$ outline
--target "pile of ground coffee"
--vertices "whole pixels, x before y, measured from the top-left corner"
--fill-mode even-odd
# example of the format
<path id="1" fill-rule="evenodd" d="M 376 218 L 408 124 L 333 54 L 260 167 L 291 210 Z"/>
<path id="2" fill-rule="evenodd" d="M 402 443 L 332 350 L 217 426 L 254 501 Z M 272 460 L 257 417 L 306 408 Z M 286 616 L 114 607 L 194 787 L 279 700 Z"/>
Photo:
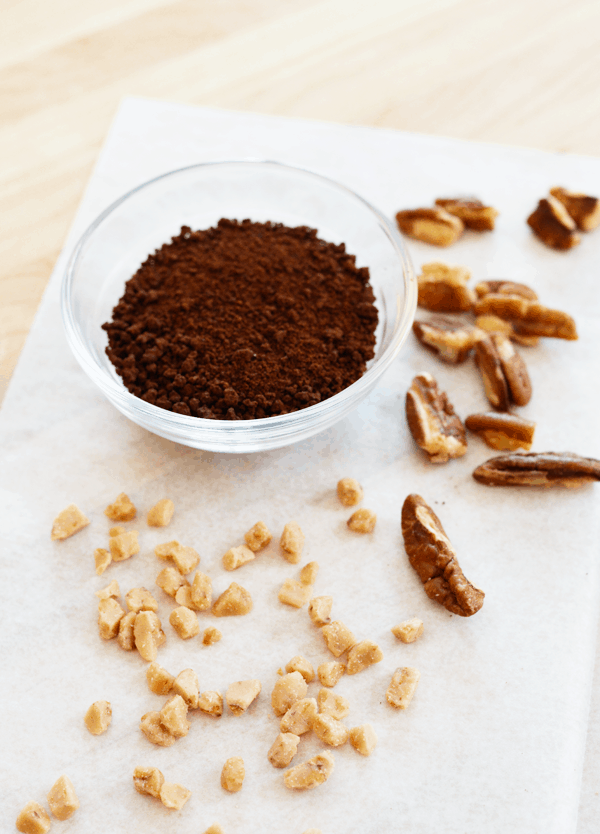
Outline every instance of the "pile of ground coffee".
<path id="1" fill-rule="evenodd" d="M 364 373 L 367 361 L 373 357 L 378 316 L 367 268 L 356 268 L 354 256 L 347 254 L 344 244 L 336 245 L 318 239 L 316 230 L 305 227 L 290 228 L 281 224 L 221 219 L 215 228 L 195 232 L 184 226 L 180 234 L 149 257 L 129 281 L 110 322 L 104 324 L 109 344 L 105 351 L 130 392 L 148 402 L 177 413 L 215 419 L 253 419 L 292 412 L 324 400 L 346 388 Z"/>

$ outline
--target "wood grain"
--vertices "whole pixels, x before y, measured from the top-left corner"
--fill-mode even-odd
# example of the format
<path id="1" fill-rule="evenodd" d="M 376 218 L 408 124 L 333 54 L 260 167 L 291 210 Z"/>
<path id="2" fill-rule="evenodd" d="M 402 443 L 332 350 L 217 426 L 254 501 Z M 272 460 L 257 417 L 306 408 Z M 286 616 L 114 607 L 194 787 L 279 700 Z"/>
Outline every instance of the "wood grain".
<path id="1" fill-rule="evenodd" d="M 0 14 L 0 201 L 3 233 L 0 242 L 0 398 L 4 392 L 92 166 L 121 97 L 139 95 L 210 106 L 394 128 L 553 150 L 600 154 L 600 54 L 595 33 L 600 30 L 600 4 L 592 0 L 374 0 L 52 0 L 2 0 Z"/>

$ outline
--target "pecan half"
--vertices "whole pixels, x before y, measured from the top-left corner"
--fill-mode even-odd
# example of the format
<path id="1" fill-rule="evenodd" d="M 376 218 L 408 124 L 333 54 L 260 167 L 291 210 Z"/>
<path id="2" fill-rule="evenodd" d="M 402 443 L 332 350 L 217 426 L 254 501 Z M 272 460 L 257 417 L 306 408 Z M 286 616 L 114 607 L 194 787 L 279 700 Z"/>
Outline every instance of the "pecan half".
<path id="1" fill-rule="evenodd" d="M 416 494 L 410 494 L 403 504 L 401 521 L 405 547 L 410 563 L 417 573 L 429 598 L 440 603 L 451 612 L 463 616 L 472 616 L 482 607 L 485 594 L 466 579 L 458 563 L 456 552 L 449 540 L 438 517 L 422 497 Z"/>
<path id="2" fill-rule="evenodd" d="M 583 231 L 590 231 L 600 225 L 600 201 L 598 198 L 575 192 L 571 192 L 561 187 L 554 187 L 550 189 L 550 194 L 555 198 L 561 202 L 578 227 Z"/>
<path id="3" fill-rule="evenodd" d="M 502 455 L 490 459 L 473 471 L 473 478 L 482 484 L 496 486 L 554 486 L 577 487 L 589 482 L 600 480 L 600 460 L 582 457 L 569 452 L 558 453 L 554 452 L 538 453 L 527 452 Z"/>
<path id="4" fill-rule="evenodd" d="M 531 397 L 532 389 L 526 366 L 521 356 L 515 350 L 509 338 L 499 333 L 493 333 L 475 344 L 475 358 L 482 377 L 486 394 L 492 406 L 501 411 L 507 411 L 511 401 L 518 405 L 524 405 L 528 403 Z"/>
<path id="5" fill-rule="evenodd" d="M 451 364 L 457 364 L 462 362 L 466 359 L 480 335 L 475 327 L 448 317 L 438 315 L 431 318 L 427 321 L 414 321 L 413 326 L 413 331 L 418 340 L 426 347 L 436 353 L 441 360 Z"/>
<path id="6" fill-rule="evenodd" d="M 440 262 L 430 262 L 422 266 L 422 274 L 417 277 L 418 283 L 418 305 L 432 311 L 441 313 L 470 311 L 475 303 L 474 293 L 466 286 L 471 274 L 465 267 L 452 267 Z"/>
<path id="7" fill-rule="evenodd" d="M 528 336 L 518 333 L 514 325 L 510 322 L 493 315 L 477 316 L 475 324 L 479 331 L 485 331 L 485 333 L 501 333 L 522 346 L 536 346 L 539 342 L 539 336 Z"/>
<path id="8" fill-rule="evenodd" d="M 530 449 L 532 444 L 536 423 L 513 414 L 499 414 L 494 412 L 472 414 L 466 418 L 465 423 L 466 428 L 480 436 L 489 447 L 503 451 L 513 451 L 519 448 Z"/>
<path id="9" fill-rule="evenodd" d="M 499 213 L 495 208 L 485 205 L 476 198 L 440 198 L 435 200 L 435 204 L 446 210 L 449 213 L 461 219 L 465 226 L 470 229 L 477 231 L 494 230 L 495 220 Z"/>
<path id="10" fill-rule="evenodd" d="M 562 203 L 551 195 L 546 199 L 541 199 L 535 211 L 527 218 L 527 222 L 539 239 L 549 247 L 561 250 L 568 250 L 579 244 L 581 239 L 579 235 L 575 232 L 576 224 Z"/>
<path id="11" fill-rule="evenodd" d="M 525 363 L 508 338 L 499 334 L 492 334 L 491 338 L 498 352 L 502 369 L 507 383 L 510 398 L 515 405 L 524 406 L 531 400 L 532 388 L 528 372 Z"/>
<path id="12" fill-rule="evenodd" d="M 464 230 L 464 223 L 458 218 L 439 207 L 437 208 L 422 208 L 411 210 L 402 210 L 396 214 L 396 222 L 401 232 L 408 236 L 427 243 L 440 246 L 448 246 L 456 242 Z"/>
<path id="13" fill-rule="evenodd" d="M 536 292 L 526 285 L 521 283 L 504 280 L 488 280 L 477 283 L 475 289 L 478 299 L 490 294 L 515 295 L 532 300 L 538 300 L 538 296 Z"/>
<path id="14" fill-rule="evenodd" d="M 465 454 L 467 449 L 466 432 L 461 420 L 456 414 L 445 392 L 440 392 L 434 379 L 429 373 L 421 373 L 414 378 L 406 396 L 406 415 L 410 431 L 417 445 L 427 453 L 431 462 L 442 463 Z"/>
<path id="15" fill-rule="evenodd" d="M 514 295 L 505 295 L 492 293 L 479 299 L 475 305 L 475 312 L 477 316 L 490 314 L 512 322 L 515 330 L 519 335 L 552 337 L 570 340 L 578 340 L 576 325 L 572 317 L 564 312 L 548 308 L 538 302 Z"/>

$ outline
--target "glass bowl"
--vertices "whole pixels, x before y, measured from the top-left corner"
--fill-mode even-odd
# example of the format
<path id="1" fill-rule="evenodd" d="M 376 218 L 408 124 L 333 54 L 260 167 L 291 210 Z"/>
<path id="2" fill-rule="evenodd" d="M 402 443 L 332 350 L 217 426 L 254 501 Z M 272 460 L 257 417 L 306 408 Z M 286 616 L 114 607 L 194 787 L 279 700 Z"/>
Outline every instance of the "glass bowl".
<path id="1" fill-rule="evenodd" d="M 395 226 L 375 208 L 345 186 L 309 171 L 269 161 L 228 161 L 195 165 L 164 174 L 130 191 L 106 209 L 83 234 L 70 259 L 62 285 L 62 314 L 68 342 L 80 366 L 121 413 L 149 431 L 173 441 L 198 449 L 236 453 L 255 452 L 292 444 L 324 430 L 348 414 L 368 394 L 397 355 L 410 330 L 416 309 L 417 287 L 410 260 Z M 356 256 L 356 266 L 368 266 L 379 313 L 375 354 L 362 377 L 343 391 L 317 404 L 288 414 L 258 419 L 236 421 L 205 419 L 173 413 L 148 403 L 127 391 L 106 354 L 107 335 L 101 327 L 124 292 L 124 285 L 150 253 L 179 233 L 183 224 L 199 230 L 213 226 L 222 218 L 280 222 L 288 226 L 304 225 L 317 229 L 319 238 L 338 244 L 344 241 L 348 252 Z"/>

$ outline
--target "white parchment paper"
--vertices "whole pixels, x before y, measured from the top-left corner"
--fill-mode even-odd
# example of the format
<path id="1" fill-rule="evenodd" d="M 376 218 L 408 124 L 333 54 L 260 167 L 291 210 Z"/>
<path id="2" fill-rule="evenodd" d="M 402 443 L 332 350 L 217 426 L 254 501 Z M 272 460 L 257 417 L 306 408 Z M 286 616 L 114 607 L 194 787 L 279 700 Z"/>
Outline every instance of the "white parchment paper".
<path id="1" fill-rule="evenodd" d="M 580 247 L 564 255 L 546 249 L 532 237 L 523 219 L 553 184 L 600 194 L 600 160 L 466 143 L 390 131 L 304 122 L 131 99 L 119 111 L 44 299 L 0 414 L 2 709 L 0 728 L 0 830 L 12 831 L 18 810 L 31 798 L 39 802 L 63 772 L 74 782 L 82 806 L 60 831 L 198 834 L 217 821 L 227 834 L 300 833 L 314 826 L 325 834 L 513 832 L 520 834 L 565 834 L 576 830 L 594 664 L 598 611 L 599 485 L 576 490 L 501 490 L 477 485 L 470 472 L 494 453 L 473 437 L 466 457 L 442 466 L 429 465 L 413 445 L 404 418 L 404 395 L 415 372 L 432 371 L 462 417 L 488 407 L 474 366 L 446 367 L 410 339 L 396 363 L 367 401 L 333 429 L 294 447 L 263 454 L 228 456 L 190 450 L 146 433 L 115 411 L 78 367 L 65 342 L 59 315 L 59 287 L 67 256 L 81 232 L 113 199 L 153 176 L 193 162 L 244 157 L 275 159 L 310 168 L 347 184 L 390 215 L 401 208 L 431 204 L 435 197 L 474 193 L 501 210 L 496 232 L 466 236 L 449 251 L 410 243 L 414 266 L 437 259 L 470 267 L 475 280 L 504 277 L 535 287 L 545 304 L 569 311 L 578 321 L 579 342 L 544 341 L 535 349 L 523 349 L 535 393 L 522 413 L 538 422 L 534 450 L 568 450 L 600 458 L 598 426 L 600 232 L 585 236 Z M 308 538 L 303 558 L 321 564 L 314 594 L 334 596 L 334 617 L 347 623 L 358 639 L 373 638 L 383 649 L 384 661 L 335 687 L 352 704 L 347 726 L 371 722 L 379 742 L 371 758 L 361 757 L 348 745 L 335 751 L 336 768 L 328 783 L 310 793 L 290 793 L 265 756 L 279 729 L 269 704 L 278 669 L 299 653 L 316 665 L 331 658 L 307 614 L 278 603 L 278 587 L 299 571 L 281 558 L 276 540 L 289 519 L 299 520 Z M 191 731 L 171 748 L 153 747 L 139 731 L 139 718 L 165 701 L 146 688 L 144 660 L 97 636 L 95 591 L 115 578 L 123 594 L 140 584 L 155 591 L 167 637 L 158 661 L 172 673 L 194 667 L 202 689 L 225 690 L 235 679 L 260 678 L 264 691 L 243 717 L 191 714 Z M 255 607 L 248 617 L 220 619 L 200 614 L 202 628 L 216 623 L 224 638 L 211 648 L 177 638 L 167 621 L 174 604 L 153 584 L 160 567 L 152 547 L 173 538 L 196 547 L 218 593 L 234 579 L 251 592 Z M 408 492 L 419 492 L 435 508 L 458 552 L 465 575 L 486 592 L 484 608 L 472 618 L 455 617 L 427 599 L 403 549 L 399 510 Z M 123 490 L 141 511 L 128 528 L 140 530 L 141 552 L 96 577 L 92 551 L 106 545 L 110 523 L 102 511 Z M 133 791 L 132 772 L 136 765 L 156 766 L 193 793 L 179 813 Z M 346 474 L 360 479 L 365 492 L 364 504 L 379 515 L 374 534 L 353 535 L 344 524 L 351 512 L 336 501 L 335 483 Z M 253 562 L 231 575 L 222 568 L 221 557 L 258 518 L 270 525 L 275 541 Z M 585 772 L 580 834 L 594 831 L 599 736 L 594 718 Z M 384 700 L 393 670 L 414 665 L 423 675 L 413 702 L 405 712 L 393 711 Z M 50 542 L 52 518 L 74 501 L 92 521 L 86 529 L 63 543 Z M 98 698 L 111 701 L 114 721 L 105 736 L 92 737 L 82 723 L 86 708 Z M 224 760 L 237 754 L 244 758 L 247 778 L 240 793 L 227 795 L 218 782 Z M 177 505 L 173 522 L 165 532 L 146 527 L 145 511 L 165 495 Z M 424 619 L 425 635 L 414 645 L 398 644 L 389 628 L 412 615 Z M 294 764 L 322 748 L 316 739 L 303 737 Z"/>

